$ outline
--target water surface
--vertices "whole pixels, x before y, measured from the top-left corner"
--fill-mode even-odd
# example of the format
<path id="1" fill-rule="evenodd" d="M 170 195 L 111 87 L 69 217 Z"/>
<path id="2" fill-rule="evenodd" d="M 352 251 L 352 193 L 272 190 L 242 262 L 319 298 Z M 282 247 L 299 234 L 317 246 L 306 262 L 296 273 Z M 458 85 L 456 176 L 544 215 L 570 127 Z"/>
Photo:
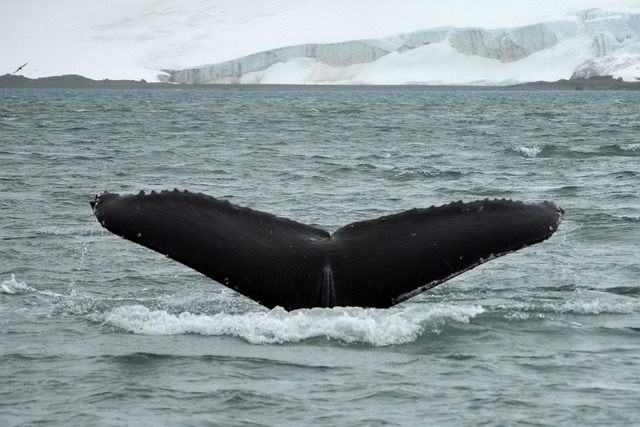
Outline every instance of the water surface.
<path id="1" fill-rule="evenodd" d="M 640 416 L 637 401 L 640 390 L 640 92 L 479 92 L 226 90 L 214 91 L 0 90 L 0 421 L 2 425 L 269 425 L 318 423 L 322 425 L 516 425 L 633 425 Z M 125 193 L 176 188 L 202 192 L 333 231 L 350 222 L 461 199 L 507 198 L 528 201 L 552 200 L 566 209 L 565 221 L 549 241 L 493 261 L 389 310 L 350 308 L 269 311 L 181 265 L 106 232 L 93 217 L 88 201 L 101 191 Z"/>

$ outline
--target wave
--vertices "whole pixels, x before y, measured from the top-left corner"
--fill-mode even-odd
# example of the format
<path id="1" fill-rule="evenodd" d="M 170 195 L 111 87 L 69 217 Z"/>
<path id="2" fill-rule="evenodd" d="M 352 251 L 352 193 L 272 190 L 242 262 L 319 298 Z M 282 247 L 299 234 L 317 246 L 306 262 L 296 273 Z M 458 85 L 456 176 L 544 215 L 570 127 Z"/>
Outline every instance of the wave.
<path id="1" fill-rule="evenodd" d="M 548 144 L 540 146 L 521 146 L 510 149 L 514 152 L 526 158 L 555 158 L 578 159 L 582 159 L 598 157 L 632 157 L 637 156 L 640 152 L 640 144 L 635 143 L 625 144 L 608 145 L 595 148 L 591 150 L 587 149 L 579 149 L 552 145 Z"/>
<path id="2" fill-rule="evenodd" d="M 35 293 L 43 296 L 48 297 L 64 298 L 64 296 L 50 291 L 39 291 L 29 286 L 25 283 L 17 280 L 14 274 L 10 274 L 11 277 L 10 280 L 3 281 L 0 285 L 0 294 L 11 295 L 15 295 L 29 293 Z"/>
<path id="3" fill-rule="evenodd" d="M 640 297 L 640 288 L 636 287 L 622 286 L 616 286 L 612 287 L 602 290 L 606 292 L 623 296 Z"/>
<path id="4" fill-rule="evenodd" d="M 217 313 L 212 315 L 188 313 L 172 314 L 165 310 L 154 310 L 142 305 L 128 305 L 120 306 L 103 313 L 90 314 L 90 319 L 115 328 L 136 334 L 155 335 L 199 334 L 204 335 L 240 337 L 253 344 L 265 344 L 298 342 L 314 338 L 322 338 L 350 343 L 363 343 L 375 346 L 385 346 L 403 344 L 415 341 L 427 329 L 437 333 L 442 325 L 450 321 L 468 323 L 470 319 L 485 311 L 482 307 L 474 305 L 460 306 L 445 304 L 435 304 L 427 308 L 411 306 L 386 310 L 349 307 L 304 309 L 288 312 L 281 308 L 264 311 L 239 314 Z"/>
<path id="5" fill-rule="evenodd" d="M 374 346 L 385 346 L 398 345 L 414 342 L 425 333 L 439 334 L 444 328 L 459 324 L 465 324 L 485 311 L 480 305 L 441 302 L 425 304 L 404 304 L 388 309 L 348 307 L 302 309 L 288 312 L 279 307 L 269 310 L 235 293 L 225 290 L 190 291 L 159 295 L 151 290 L 108 296 L 98 296 L 72 290 L 66 295 L 36 290 L 19 281 L 12 275 L 10 281 L 3 282 L 1 288 L 4 293 L 32 292 L 46 298 L 39 300 L 51 302 L 51 314 L 81 316 L 92 322 L 96 322 L 113 331 L 145 335 L 172 335 L 195 334 L 210 336 L 227 336 L 240 338 L 252 344 L 284 344 L 316 339 L 322 339 L 351 344 L 364 344 Z"/>
<path id="6" fill-rule="evenodd" d="M 640 143 L 631 143 L 633 144 L 622 145 L 618 145 L 619 149 L 623 151 L 640 152 Z"/>
<path id="7" fill-rule="evenodd" d="M 620 144 L 608 145 L 601 147 L 600 151 L 602 154 L 616 156 L 637 156 L 640 152 L 640 143 L 632 143 L 628 144 Z"/>
<path id="8" fill-rule="evenodd" d="M 598 156 L 601 154 L 592 152 L 548 144 L 541 146 L 520 146 L 512 150 L 526 158 L 550 158 L 573 159 L 583 159 Z"/>
<path id="9" fill-rule="evenodd" d="M 4 281 L 0 284 L 0 293 L 10 294 L 14 294 L 23 292 L 29 290 L 34 290 L 27 286 L 24 282 L 20 282 L 15 279 L 15 275 L 11 274 L 10 280 Z"/>
<path id="10" fill-rule="evenodd" d="M 438 177 L 439 179 L 450 180 L 457 180 L 465 174 L 464 172 L 456 170 L 445 170 L 437 168 L 425 168 L 421 169 L 407 168 L 395 168 L 389 171 L 393 173 L 393 177 L 402 180 L 410 180 L 416 178 L 420 179 L 427 178 L 433 178 Z"/>
<path id="11" fill-rule="evenodd" d="M 530 158 L 535 158 L 542 152 L 542 148 L 538 147 L 521 146 L 513 150 L 525 157 Z"/>
<path id="12" fill-rule="evenodd" d="M 500 305 L 496 307 L 498 311 L 506 311 L 510 313 L 506 316 L 510 318 L 514 317 L 527 318 L 531 315 L 542 318 L 546 314 L 581 315 L 620 314 L 632 314 L 640 311 L 640 301 L 633 299 L 624 301 L 616 300 L 611 301 L 597 298 L 593 299 L 589 299 L 558 301 L 546 301 L 518 302 L 505 305 Z"/>
<path id="13" fill-rule="evenodd" d="M 451 295 L 427 295 L 389 309 L 346 307 L 305 309 L 288 312 L 281 308 L 269 310 L 231 291 L 214 288 L 175 289 L 174 293 L 158 292 L 152 288 L 107 296 L 84 293 L 79 290 L 72 290 L 66 295 L 33 289 L 12 275 L 10 280 L 0 283 L 0 293 L 11 299 L 13 294 L 36 293 L 40 302 L 50 306 L 49 315 L 77 316 L 99 324 L 109 332 L 159 336 L 192 334 L 238 338 L 252 344 L 283 344 L 322 340 L 346 344 L 363 344 L 377 347 L 409 344 L 422 338 L 431 339 L 436 335 L 476 333 L 476 325 L 469 325 L 472 321 L 490 328 L 513 322 L 538 323 L 545 320 L 606 315 L 635 315 L 640 312 L 640 301 L 635 294 L 627 289 L 572 292 L 556 298 L 549 298 L 548 290 L 539 289 L 541 298 L 520 298 L 512 293 L 478 301 L 477 295 L 466 297 Z"/>
<path id="14" fill-rule="evenodd" d="M 97 228 L 95 222 L 93 220 L 85 226 L 73 227 L 50 226 L 40 227 L 34 230 L 36 235 L 43 235 L 59 237 L 62 236 L 71 236 L 75 237 L 82 236 L 107 235 L 104 231 Z"/>

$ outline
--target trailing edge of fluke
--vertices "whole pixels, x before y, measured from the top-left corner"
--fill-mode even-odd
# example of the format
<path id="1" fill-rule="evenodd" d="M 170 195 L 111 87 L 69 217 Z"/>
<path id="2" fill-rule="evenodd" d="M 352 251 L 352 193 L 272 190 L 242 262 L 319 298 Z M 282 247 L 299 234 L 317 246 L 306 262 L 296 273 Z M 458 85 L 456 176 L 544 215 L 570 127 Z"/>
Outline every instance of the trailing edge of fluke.
<path id="1" fill-rule="evenodd" d="M 102 226 L 115 234 L 163 254 L 190 267 L 269 308 L 280 306 L 288 310 L 316 307 L 350 306 L 387 308 L 408 299 L 482 263 L 549 238 L 559 226 L 564 211 L 550 202 L 531 204 L 506 200 L 487 200 L 464 203 L 460 201 L 437 207 L 411 210 L 371 220 L 349 224 L 330 234 L 323 230 L 270 214 L 235 205 L 204 194 L 175 190 L 122 196 L 110 193 L 98 194 L 91 203 L 95 215 Z"/>

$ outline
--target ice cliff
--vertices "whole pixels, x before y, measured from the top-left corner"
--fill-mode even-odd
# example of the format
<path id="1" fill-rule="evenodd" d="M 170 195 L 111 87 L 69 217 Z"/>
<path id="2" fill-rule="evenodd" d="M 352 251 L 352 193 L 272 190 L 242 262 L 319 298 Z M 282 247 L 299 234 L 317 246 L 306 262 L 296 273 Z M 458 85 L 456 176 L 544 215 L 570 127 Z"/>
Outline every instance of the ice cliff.
<path id="1" fill-rule="evenodd" d="M 540 80 L 553 81 L 563 79 L 611 75 L 628 80 L 640 79 L 640 13 L 588 10 L 576 14 L 566 21 L 557 21 L 506 29 L 459 28 L 449 27 L 401 34 L 383 39 L 350 41 L 328 44 L 307 44 L 277 48 L 225 62 L 180 70 L 165 70 L 166 74 L 159 78 L 164 81 L 199 84 L 226 83 L 340 84 L 479 84 L 500 85 Z"/>

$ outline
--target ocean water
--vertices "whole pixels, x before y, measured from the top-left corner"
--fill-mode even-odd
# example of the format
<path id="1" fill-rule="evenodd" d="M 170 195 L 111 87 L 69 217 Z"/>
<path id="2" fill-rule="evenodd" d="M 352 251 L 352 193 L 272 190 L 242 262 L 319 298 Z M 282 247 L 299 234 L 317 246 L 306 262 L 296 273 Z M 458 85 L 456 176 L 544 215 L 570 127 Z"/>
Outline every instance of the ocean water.
<path id="1" fill-rule="evenodd" d="M 143 426 L 398 425 L 638 425 L 640 410 L 640 92 L 440 92 L 401 90 L 279 90 L 275 88 L 258 90 L 0 90 L 0 426 L 60 425 Z M 175 188 L 201 192 L 333 231 L 350 222 L 461 199 L 507 198 L 533 202 L 551 199 L 565 209 L 565 221 L 550 240 L 483 265 L 391 309 L 334 308 L 293 311 L 268 310 L 177 263 L 107 232 L 95 221 L 88 202 L 101 191 L 124 193 Z"/>

